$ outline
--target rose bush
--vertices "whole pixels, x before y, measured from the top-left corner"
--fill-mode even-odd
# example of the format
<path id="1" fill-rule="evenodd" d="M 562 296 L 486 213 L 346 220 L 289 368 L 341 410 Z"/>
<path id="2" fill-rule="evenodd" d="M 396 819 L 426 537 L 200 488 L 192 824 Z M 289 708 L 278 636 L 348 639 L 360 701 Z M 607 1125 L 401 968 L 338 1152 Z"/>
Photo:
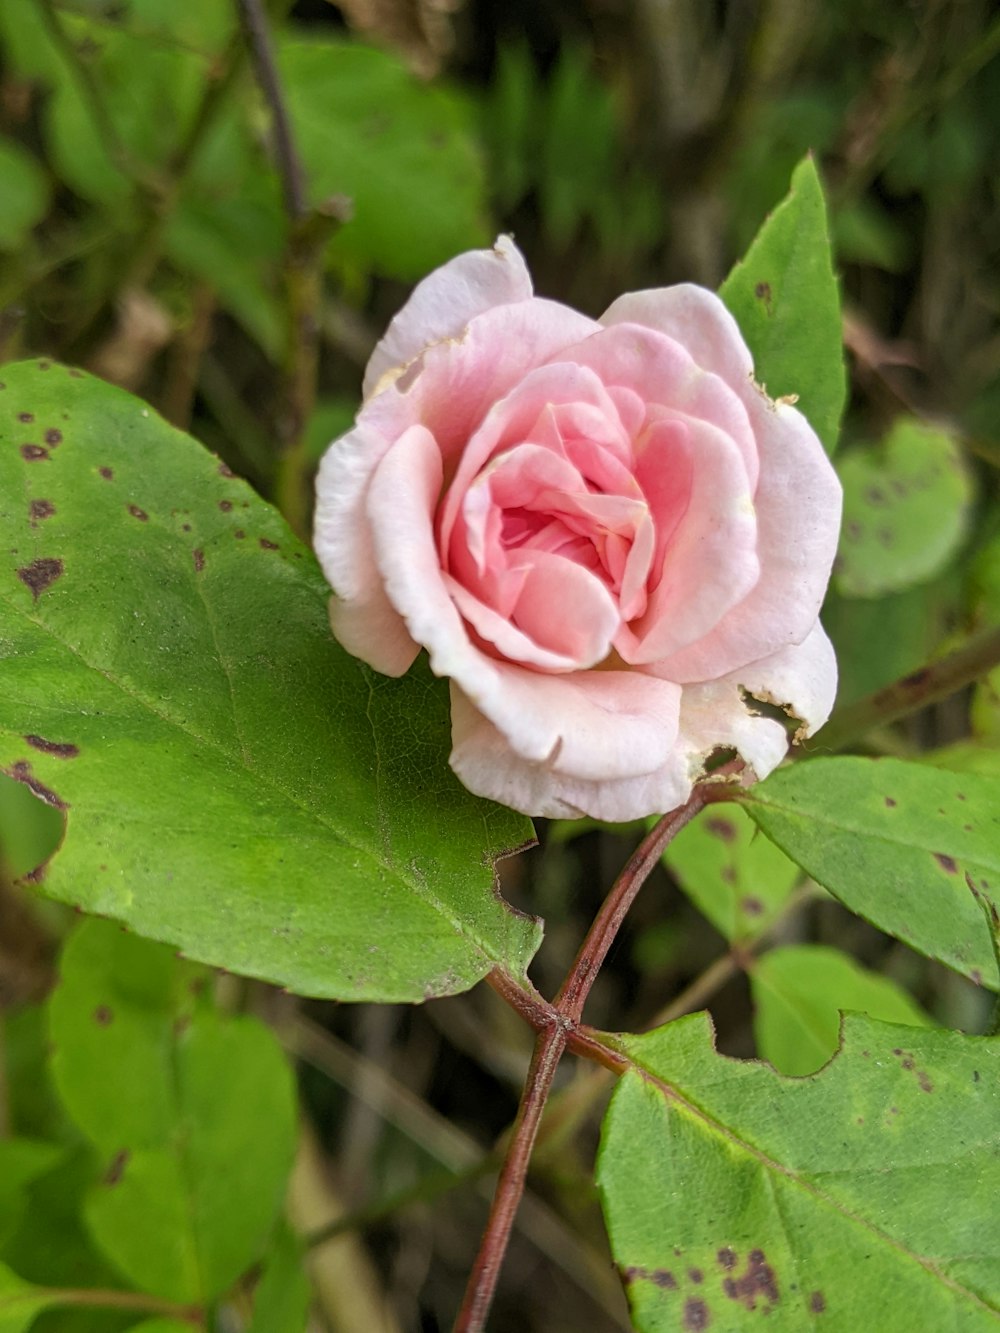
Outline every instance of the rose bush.
<path id="1" fill-rule="evenodd" d="M 331 446 L 318 471 L 315 550 L 334 590 L 332 628 L 345 648 L 384 674 L 402 675 L 424 646 L 434 672 L 451 680 L 454 770 L 469 789 L 529 814 L 625 820 L 671 809 L 685 800 L 713 750 L 732 746 L 760 778 L 778 765 L 788 746 L 785 726 L 754 708 L 755 699 L 784 708 L 806 735 L 826 721 L 837 681 L 834 654 L 817 618 L 835 551 L 840 519 L 840 485 L 806 418 L 787 402 L 773 402 L 754 381 L 751 359 L 731 316 L 716 295 L 691 284 L 625 295 L 597 321 L 534 295 L 522 256 L 504 237 L 494 250 L 463 254 L 426 278 L 394 320 L 370 360 L 356 427 Z"/>

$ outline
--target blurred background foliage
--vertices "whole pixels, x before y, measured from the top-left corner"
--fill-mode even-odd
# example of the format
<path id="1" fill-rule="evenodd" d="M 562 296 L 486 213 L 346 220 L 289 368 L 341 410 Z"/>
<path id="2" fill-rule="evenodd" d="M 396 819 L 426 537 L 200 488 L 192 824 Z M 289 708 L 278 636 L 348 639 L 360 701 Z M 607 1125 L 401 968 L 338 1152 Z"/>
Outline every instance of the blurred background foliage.
<path id="1" fill-rule="evenodd" d="M 842 294 L 851 391 L 837 463 L 846 491 L 841 550 L 824 618 L 841 658 L 841 704 L 856 700 L 1000 621 L 1000 22 L 987 0 L 924 0 L 808 6 L 793 0 L 551 0 L 343 0 L 270 4 L 276 63 L 306 181 L 298 208 L 271 152 L 271 122 L 232 0 L 4 0 L 0 8 L 0 361 L 44 352 L 128 387 L 200 439 L 307 531 L 311 472 L 328 441 L 352 421 L 366 356 L 413 281 L 458 251 L 513 231 L 542 292 L 596 315 L 621 291 L 689 279 L 717 287 L 786 189 L 794 165 L 811 150 L 825 178 Z M 304 1005 L 228 978 L 217 987 L 223 1011 L 251 1009 L 273 1022 L 297 1065 L 310 1130 L 292 1184 L 292 1212 L 301 1230 L 333 1222 L 339 1238 L 314 1248 L 312 1327 L 355 1330 L 447 1328 L 481 1228 L 492 1138 L 510 1123 L 531 1037 L 489 991 L 411 1009 Z M 702 816 L 674 845 L 638 904 L 593 994 L 588 1020 L 630 1030 L 709 1005 L 725 1052 L 766 1058 L 790 1075 L 818 1069 L 836 1048 L 839 1008 L 981 1032 L 990 1015 L 983 992 L 857 920 L 811 884 L 735 810 Z M 76 1210 L 88 1180 L 82 1132 L 52 1093 L 43 1009 L 69 919 L 16 885 L 59 842 L 60 816 L 6 779 L 0 782 L 0 1036 L 0 1131 L 59 1146 L 22 1164 L 16 1220 L 0 1187 L 0 1262 L 24 1261 L 33 1234 L 64 1238 L 25 1259 L 35 1281 L 105 1285 L 108 1261 L 83 1234 Z M 551 1331 L 628 1326 L 594 1200 L 590 1166 L 604 1079 L 568 1068 L 545 1125 L 532 1183 L 491 1328 Z M 542 828 L 544 848 L 506 864 L 503 887 L 513 902 L 548 921 L 534 980 L 551 994 L 638 832 L 581 823 Z M 866 735 L 862 749 L 1000 775 L 1000 670 L 907 723 Z M 40 1314 L 37 1329 L 73 1333 L 137 1326 L 134 1317 L 78 1309 Z M 219 1329 L 246 1329 L 253 1272 L 218 1311 Z M 273 1328 L 303 1328 L 302 1294 Z M 296 1270 L 299 1251 L 282 1241 L 281 1262 Z M 261 1302 L 294 1287 L 275 1278 Z"/>

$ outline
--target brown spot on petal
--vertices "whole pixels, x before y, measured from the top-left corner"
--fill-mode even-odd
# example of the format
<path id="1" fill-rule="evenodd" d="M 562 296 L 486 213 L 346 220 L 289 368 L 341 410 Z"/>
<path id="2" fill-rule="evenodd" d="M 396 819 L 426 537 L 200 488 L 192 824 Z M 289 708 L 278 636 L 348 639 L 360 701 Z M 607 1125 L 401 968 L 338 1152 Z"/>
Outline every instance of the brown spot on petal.
<path id="1" fill-rule="evenodd" d="M 55 582 L 64 572 L 63 560 L 56 558 L 43 558 L 35 559 L 30 565 L 20 568 L 16 571 L 18 578 L 31 590 L 35 600 Z"/>

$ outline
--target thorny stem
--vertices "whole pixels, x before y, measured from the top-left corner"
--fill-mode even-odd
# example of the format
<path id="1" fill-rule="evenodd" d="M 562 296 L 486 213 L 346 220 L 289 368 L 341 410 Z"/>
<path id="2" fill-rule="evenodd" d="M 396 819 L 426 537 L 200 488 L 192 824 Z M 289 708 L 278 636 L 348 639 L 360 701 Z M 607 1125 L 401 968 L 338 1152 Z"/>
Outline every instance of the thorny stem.
<path id="1" fill-rule="evenodd" d="M 632 903 L 667 845 L 700 810 L 729 784 L 718 780 L 738 776 L 743 767 L 739 762 L 722 767 L 710 780 L 697 786 L 686 804 L 664 816 L 645 837 L 616 880 L 581 947 L 554 1003 L 549 1003 L 527 982 L 519 982 L 498 967 L 487 978 L 489 983 L 539 1034 L 483 1236 L 453 1333 L 479 1333 L 484 1327 L 515 1217 L 525 1186 L 529 1161 L 558 1063 L 567 1047 L 617 1069 L 621 1063 L 605 1043 L 580 1025 L 583 1007 L 600 968 Z"/>
<path id="2" fill-rule="evenodd" d="M 835 712 L 830 722 L 813 738 L 799 747 L 800 752 L 817 753 L 839 750 L 854 742 L 875 726 L 888 725 L 948 696 L 979 678 L 1000 664 L 1000 628 L 992 628 L 974 636 L 954 652 Z"/>

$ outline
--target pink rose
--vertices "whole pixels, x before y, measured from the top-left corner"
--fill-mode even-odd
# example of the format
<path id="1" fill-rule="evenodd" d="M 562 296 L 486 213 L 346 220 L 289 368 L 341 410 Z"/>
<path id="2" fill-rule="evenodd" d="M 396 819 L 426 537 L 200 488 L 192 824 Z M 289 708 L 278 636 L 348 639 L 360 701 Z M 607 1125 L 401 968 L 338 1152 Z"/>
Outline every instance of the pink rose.
<path id="1" fill-rule="evenodd" d="M 786 709 L 807 736 L 828 718 L 837 684 L 834 653 L 817 619 L 838 538 L 841 494 L 837 478 L 807 420 L 787 402 L 772 402 L 755 382 L 749 353 L 731 316 L 716 295 L 690 284 L 624 295 L 597 321 L 534 295 L 524 260 L 509 238 L 491 250 L 464 253 L 427 277 L 393 321 L 369 362 L 357 425 L 326 452 L 319 476 L 314 546 L 333 589 L 331 626 L 346 649 L 383 673 L 401 676 L 424 646 L 434 673 L 451 678 L 453 768 L 468 789 L 531 815 L 629 820 L 683 804 L 713 750 L 732 746 L 760 778 L 772 771 L 787 751 L 786 729 L 754 708 L 757 699 Z"/>

